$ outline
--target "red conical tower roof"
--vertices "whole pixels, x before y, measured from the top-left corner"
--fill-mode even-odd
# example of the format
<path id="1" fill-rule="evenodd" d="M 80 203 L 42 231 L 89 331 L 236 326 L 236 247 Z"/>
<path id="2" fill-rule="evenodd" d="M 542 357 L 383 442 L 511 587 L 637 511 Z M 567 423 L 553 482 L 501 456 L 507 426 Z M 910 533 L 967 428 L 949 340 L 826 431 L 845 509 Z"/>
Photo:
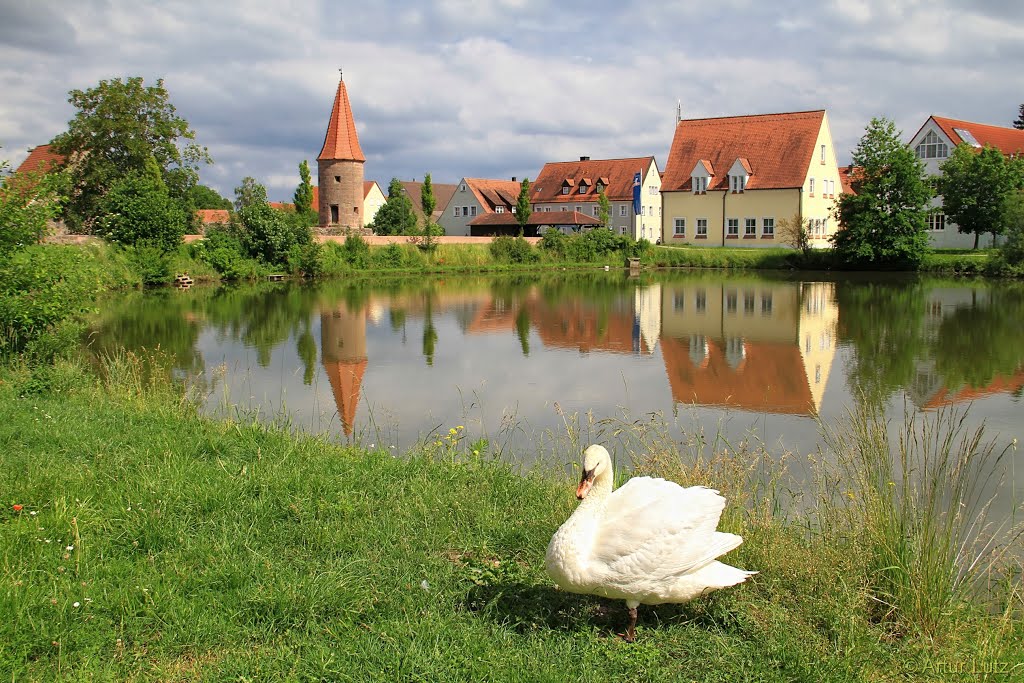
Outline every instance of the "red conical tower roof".
<path id="1" fill-rule="evenodd" d="M 365 157 L 359 145 L 354 119 L 344 81 L 340 79 L 323 147 L 317 160 L 345 160 L 365 162 Z"/>

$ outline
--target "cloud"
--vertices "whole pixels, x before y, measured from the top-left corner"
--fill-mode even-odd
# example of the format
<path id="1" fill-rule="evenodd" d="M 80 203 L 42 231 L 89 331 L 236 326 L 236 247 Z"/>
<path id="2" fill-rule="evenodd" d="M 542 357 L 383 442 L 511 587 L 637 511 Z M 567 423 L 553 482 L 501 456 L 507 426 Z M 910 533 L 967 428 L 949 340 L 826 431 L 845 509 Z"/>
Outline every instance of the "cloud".
<path id="1" fill-rule="evenodd" d="M 429 170 L 437 182 L 454 182 L 463 177 L 535 176 L 544 162 L 588 155 L 595 158 L 655 155 L 662 170 L 672 137 L 676 102 L 681 99 L 685 116 L 711 116 L 827 108 L 842 163 L 872 116 L 889 116 L 909 136 L 933 113 L 1007 126 L 1015 116 L 1024 88 L 1018 66 L 1024 57 L 1024 9 L 1011 2 L 972 3 L 865 0 L 770 4 L 739 0 L 708 4 L 686 3 L 637 11 L 629 4 L 601 0 L 581 5 L 523 0 L 352 3 L 244 0 L 197 4 L 183 0 L 159 3 L 95 0 L 75 2 L 0 0 L 0 143 L 3 157 L 17 164 L 32 147 L 57 135 L 74 113 L 66 102 L 69 89 L 91 87 L 101 79 L 138 75 L 150 82 L 163 78 L 173 101 L 217 162 L 202 172 L 202 180 L 228 195 L 246 174 L 266 182 L 271 199 L 288 199 L 298 181 L 298 163 L 319 153 L 338 77 L 343 67 L 370 179 L 419 178 Z"/>

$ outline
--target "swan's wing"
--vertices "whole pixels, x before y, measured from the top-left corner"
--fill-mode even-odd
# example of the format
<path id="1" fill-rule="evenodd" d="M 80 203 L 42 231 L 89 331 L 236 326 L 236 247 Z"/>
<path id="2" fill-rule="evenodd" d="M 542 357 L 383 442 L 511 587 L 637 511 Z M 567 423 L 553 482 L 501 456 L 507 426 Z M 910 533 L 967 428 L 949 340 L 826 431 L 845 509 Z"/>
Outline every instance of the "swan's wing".
<path id="1" fill-rule="evenodd" d="M 694 571 L 714 560 L 718 556 L 738 546 L 742 539 L 738 536 L 714 532 L 726 501 L 716 490 L 700 487 L 683 488 L 667 480 L 639 477 L 631 480 L 610 495 L 607 503 L 606 514 L 596 534 L 591 559 L 602 564 L 611 572 L 624 576 L 635 576 L 655 579 Z"/>

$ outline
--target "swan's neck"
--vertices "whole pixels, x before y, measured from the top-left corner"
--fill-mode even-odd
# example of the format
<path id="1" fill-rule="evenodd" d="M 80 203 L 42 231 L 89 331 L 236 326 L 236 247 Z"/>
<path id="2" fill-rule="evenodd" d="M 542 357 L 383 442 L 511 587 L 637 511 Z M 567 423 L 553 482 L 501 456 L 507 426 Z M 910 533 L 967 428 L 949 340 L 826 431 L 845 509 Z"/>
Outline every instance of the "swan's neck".
<path id="1" fill-rule="evenodd" d="M 596 477 L 592 486 L 589 492 L 583 500 L 580 505 L 593 506 L 603 505 L 606 500 L 613 490 L 613 477 L 609 468 Z"/>

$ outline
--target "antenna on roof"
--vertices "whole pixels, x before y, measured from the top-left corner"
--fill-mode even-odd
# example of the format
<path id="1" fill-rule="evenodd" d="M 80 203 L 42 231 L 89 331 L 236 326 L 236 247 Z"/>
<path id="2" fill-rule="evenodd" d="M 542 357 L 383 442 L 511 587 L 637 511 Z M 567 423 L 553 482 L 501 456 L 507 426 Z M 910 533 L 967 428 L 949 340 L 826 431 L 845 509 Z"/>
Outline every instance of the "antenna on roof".
<path id="1" fill-rule="evenodd" d="M 343 82 L 343 69 L 341 68 L 338 69 L 339 73 L 339 77 Z"/>
<path id="2" fill-rule="evenodd" d="M 682 112 L 681 101 L 682 100 L 677 100 L 676 121 L 677 125 L 681 120 Z"/>

